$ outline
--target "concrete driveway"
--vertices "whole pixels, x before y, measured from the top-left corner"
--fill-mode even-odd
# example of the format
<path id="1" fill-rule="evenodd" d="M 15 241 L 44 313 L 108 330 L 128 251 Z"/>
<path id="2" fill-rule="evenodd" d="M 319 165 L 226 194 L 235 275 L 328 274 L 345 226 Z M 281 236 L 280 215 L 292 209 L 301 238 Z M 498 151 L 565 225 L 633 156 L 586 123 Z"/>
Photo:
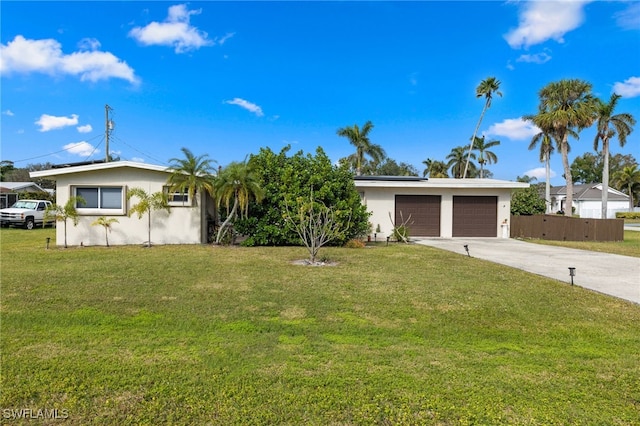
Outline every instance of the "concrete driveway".
<path id="1" fill-rule="evenodd" d="M 450 251 L 466 256 L 464 245 L 468 245 L 470 256 L 517 268 L 532 273 L 570 283 L 569 267 L 576 267 L 573 284 L 640 304 L 640 258 L 581 250 L 536 244 L 513 239 L 483 238 L 425 239 L 413 239 L 416 243 Z"/>

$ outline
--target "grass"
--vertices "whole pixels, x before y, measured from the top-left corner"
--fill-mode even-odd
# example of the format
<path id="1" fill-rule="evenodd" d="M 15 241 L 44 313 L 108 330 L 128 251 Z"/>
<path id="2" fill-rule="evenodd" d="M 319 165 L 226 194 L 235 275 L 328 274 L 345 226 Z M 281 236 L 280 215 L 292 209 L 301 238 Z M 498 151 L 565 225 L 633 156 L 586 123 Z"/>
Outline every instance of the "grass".
<path id="1" fill-rule="evenodd" d="M 556 241 L 536 239 L 527 239 L 526 241 L 540 244 L 573 248 L 601 252 L 623 255 L 635 257 L 640 257 L 640 231 L 624 231 L 624 240 L 619 242 L 568 241 Z"/>
<path id="2" fill-rule="evenodd" d="M 243 424 L 338 425 L 403 424 L 640 425 L 640 308 L 634 304 L 488 262 L 422 246 L 394 245 L 360 249 L 326 248 L 319 254 L 339 263 L 333 267 L 292 266 L 291 261 L 307 257 L 303 248 L 231 248 L 204 246 L 94 247 L 44 250 L 46 236 L 54 237 L 54 230 L 1 229 L 2 276 L 0 341 L 2 349 L 0 411 L 5 422 L 14 409 L 58 409 L 69 415 L 64 424 Z"/>

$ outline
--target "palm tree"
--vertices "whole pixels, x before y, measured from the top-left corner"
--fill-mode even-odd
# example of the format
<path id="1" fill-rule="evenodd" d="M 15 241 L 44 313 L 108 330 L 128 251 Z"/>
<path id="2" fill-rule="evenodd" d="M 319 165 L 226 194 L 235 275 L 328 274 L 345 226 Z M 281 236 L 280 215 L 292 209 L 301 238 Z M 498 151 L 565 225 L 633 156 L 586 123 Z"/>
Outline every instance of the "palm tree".
<path id="1" fill-rule="evenodd" d="M 102 216 L 97 219 L 90 225 L 95 226 L 103 226 L 105 230 L 105 232 L 106 246 L 109 247 L 108 234 L 111 230 L 111 225 L 114 223 L 119 223 L 119 221 L 115 218 L 110 218 L 108 219 L 104 216 Z"/>
<path id="2" fill-rule="evenodd" d="M 535 149 L 536 145 L 540 142 L 540 161 L 545 163 L 545 201 L 546 207 L 545 212 L 550 214 L 551 210 L 550 181 L 550 156 L 555 150 L 551 133 L 547 131 L 542 130 L 534 136 L 531 141 L 528 148 L 530 150 Z"/>
<path id="3" fill-rule="evenodd" d="M 628 113 L 620 113 L 614 115 L 614 111 L 621 96 L 615 93 L 611 97 L 608 103 L 598 100 L 597 111 L 597 133 L 594 140 L 594 150 L 597 152 L 600 140 L 602 143 L 602 155 L 603 161 L 602 184 L 602 208 L 601 219 L 607 218 L 607 208 L 609 181 L 609 143 L 611 138 L 617 136 L 621 147 L 625 146 L 627 136 L 631 133 L 636 122 L 632 115 Z"/>
<path id="4" fill-rule="evenodd" d="M 64 206 L 53 204 L 47 207 L 44 214 L 43 223 L 43 227 L 51 219 L 55 219 L 55 221 L 60 221 L 64 223 L 64 248 L 68 248 L 67 241 L 67 219 L 71 219 L 74 226 L 76 226 L 79 222 L 79 215 L 76 209 L 76 205 L 82 205 L 86 203 L 83 197 L 77 196 L 73 196 L 68 199 Z"/>
<path id="5" fill-rule="evenodd" d="M 489 77 L 484 80 L 482 80 L 476 89 L 476 98 L 485 97 L 485 103 L 479 120 L 474 131 L 469 148 L 467 159 L 462 178 L 466 178 L 468 170 L 474 143 L 476 140 L 476 136 L 486 111 L 491 105 L 492 98 L 494 94 L 502 97 L 502 93 L 499 91 L 500 81 L 493 77 Z"/>
<path id="6" fill-rule="evenodd" d="M 165 193 L 161 191 L 149 194 L 143 189 L 135 186 L 127 191 L 127 200 L 133 197 L 139 198 L 139 202 L 135 205 L 131 207 L 128 213 L 129 217 L 135 212 L 140 220 L 145 213 L 148 215 L 148 236 L 147 247 L 151 247 L 151 211 L 163 209 L 170 213 L 170 211 L 167 198 Z"/>
<path id="7" fill-rule="evenodd" d="M 500 144 L 500 141 L 497 140 L 493 140 L 485 143 L 485 138 L 484 136 L 481 138 L 476 137 L 475 144 L 475 149 L 478 153 L 477 159 L 480 166 L 480 176 L 481 180 L 484 176 L 484 164 L 492 164 L 498 161 L 497 157 L 494 152 L 493 152 L 488 149 Z"/>
<path id="8" fill-rule="evenodd" d="M 562 157 L 567 192 L 566 197 L 565 216 L 572 216 L 573 202 L 573 182 L 568 157 L 569 146 L 568 139 L 572 132 L 579 131 L 593 124 L 595 117 L 597 104 L 591 93 L 591 83 L 576 79 L 565 79 L 557 82 L 553 82 L 542 88 L 539 93 L 540 101 L 537 115 L 524 117 L 529 119 L 541 129 L 546 129 L 552 133 L 559 145 Z"/>
<path id="9" fill-rule="evenodd" d="M 465 157 L 468 157 L 465 153 L 465 147 L 459 146 L 451 150 L 450 154 L 447 155 L 446 159 L 449 160 L 447 164 L 447 169 L 451 169 L 451 175 L 455 178 L 463 178 L 465 169 Z M 469 170 L 475 172 L 476 168 L 476 164 L 472 163 L 468 163 Z M 475 160 L 476 156 L 475 153 L 471 153 L 470 158 Z"/>
<path id="10" fill-rule="evenodd" d="M 640 171 L 637 164 L 632 166 L 627 166 L 613 175 L 613 179 L 618 188 L 624 191 L 625 189 L 629 196 L 629 212 L 633 211 L 634 205 L 634 197 L 633 199 L 634 192 L 640 191 Z"/>
<path id="11" fill-rule="evenodd" d="M 348 138 L 350 143 L 356 147 L 355 160 L 356 175 L 360 176 L 362 171 L 362 167 L 365 155 L 370 157 L 375 162 L 381 162 L 386 155 L 385 152 L 381 146 L 371 142 L 368 135 L 374 126 L 371 121 L 367 121 L 360 130 L 357 124 L 341 128 L 337 130 L 337 135 Z"/>
<path id="12" fill-rule="evenodd" d="M 168 179 L 168 183 L 172 192 L 188 193 L 188 201 L 195 199 L 195 196 L 198 192 L 205 191 L 212 196 L 214 191 L 213 176 L 215 172 L 213 164 L 215 160 L 209 159 L 207 154 L 196 156 L 188 149 L 183 147 L 181 150 L 186 157 L 182 159 L 174 158 L 170 159 L 170 163 L 169 170 L 173 172 Z"/>
<path id="13" fill-rule="evenodd" d="M 426 167 L 423 173 L 423 177 L 429 176 L 431 178 L 448 178 L 447 168 L 448 169 L 446 162 L 435 160 L 429 158 L 422 162 Z"/>
<path id="14" fill-rule="evenodd" d="M 215 181 L 215 194 L 219 208 L 224 201 L 228 213 L 227 217 L 220 227 L 216 237 L 216 243 L 220 243 L 224 235 L 233 222 L 238 213 L 238 209 L 240 209 L 240 216 L 247 216 L 249 203 L 252 198 L 259 202 L 263 199 L 263 191 L 259 183 L 259 179 L 254 170 L 253 163 L 245 161 L 241 162 L 232 162 L 220 172 Z M 228 209 L 233 198 L 233 205 L 231 210 Z"/>

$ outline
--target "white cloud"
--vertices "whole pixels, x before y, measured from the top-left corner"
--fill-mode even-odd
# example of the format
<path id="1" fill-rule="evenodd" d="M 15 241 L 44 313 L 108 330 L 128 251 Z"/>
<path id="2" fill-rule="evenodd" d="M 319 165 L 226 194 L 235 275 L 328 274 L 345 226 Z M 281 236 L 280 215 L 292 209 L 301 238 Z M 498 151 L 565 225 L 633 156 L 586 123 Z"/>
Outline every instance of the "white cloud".
<path id="1" fill-rule="evenodd" d="M 261 107 L 255 104 L 240 98 L 235 98 L 232 100 L 225 101 L 226 104 L 237 105 L 255 114 L 260 117 L 264 115 Z"/>
<path id="2" fill-rule="evenodd" d="M 546 178 L 546 172 L 544 167 L 539 167 L 537 168 L 531 169 L 527 171 L 524 173 L 526 176 L 533 177 L 540 181 L 544 181 Z M 556 176 L 556 172 L 552 170 L 550 170 L 550 178 L 552 178 Z"/>
<path id="3" fill-rule="evenodd" d="M 518 62 L 522 62 L 539 64 L 543 64 L 551 60 L 551 56 L 544 52 L 536 54 L 524 54 L 519 57 L 516 61 Z"/>
<path id="4" fill-rule="evenodd" d="M 617 25 L 624 29 L 631 30 L 636 30 L 640 29 L 640 2 L 634 2 L 629 5 L 627 9 L 614 15 Z"/>
<path id="5" fill-rule="evenodd" d="M 73 114 L 69 117 L 59 116 L 55 116 L 44 114 L 34 123 L 40 127 L 39 132 L 46 132 L 51 130 L 60 129 L 69 126 L 74 126 L 78 124 L 78 115 Z"/>
<path id="6" fill-rule="evenodd" d="M 92 145 L 85 141 L 82 141 L 77 143 L 70 143 L 63 146 L 63 149 L 72 154 L 85 157 L 95 153 L 101 152 Z"/>
<path id="7" fill-rule="evenodd" d="M 505 119 L 500 123 L 492 124 L 485 133 L 486 135 L 499 136 L 503 136 L 513 140 L 524 140 L 533 137 L 541 131 L 531 122 L 518 118 L 516 119 Z"/>
<path id="8" fill-rule="evenodd" d="M 146 159 L 138 157 L 133 157 L 132 156 L 131 161 L 144 163 Z"/>
<path id="9" fill-rule="evenodd" d="M 623 82 L 616 82 L 613 87 L 613 92 L 618 94 L 625 98 L 630 98 L 640 96 L 640 77 L 634 77 L 629 78 Z"/>
<path id="10" fill-rule="evenodd" d="M 113 78 L 120 78 L 137 84 L 137 78 L 133 69 L 126 63 L 109 52 L 104 52 L 95 50 L 89 51 L 85 50 L 67 54 L 63 53 L 59 42 L 53 39 L 44 39 L 38 40 L 26 39 L 19 34 L 9 43 L 0 45 L 0 74 L 7 75 L 14 73 L 20 73 L 27 74 L 33 72 L 38 72 L 51 75 L 65 74 L 79 76 L 81 81 L 89 80 L 93 82 Z M 85 47 L 100 47 L 96 40 L 88 41 L 80 43 Z"/>
<path id="11" fill-rule="evenodd" d="M 93 38 L 83 38 L 78 44 L 78 48 L 81 50 L 85 50 L 94 51 L 99 49 L 101 45 L 101 44 L 97 39 Z"/>
<path id="12" fill-rule="evenodd" d="M 524 3 L 519 18 L 519 26 L 508 33 L 504 36 L 508 44 L 513 48 L 525 48 L 553 39 L 560 43 L 564 42 L 563 36 L 568 32 L 579 27 L 584 20 L 584 6 L 592 0 L 559 0 L 551 1 L 539 0 Z"/>
<path id="13" fill-rule="evenodd" d="M 152 22 L 144 27 L 135 27 L 129 32 L 129 36 L 135 39 L 142 44 L 147 46 L 152 45 L 161 45 L 174 47 L 176 53 L 182 53 L 205 46 L 213 45 L 214 41 L 208 39 L 208 34 L 190 25 L 190 17 L 201 13 L 201 9 L 197 10 L 188 10 L 185 4 L 170 6 L 168 12 L 168 16 L 164 22 Z M 218 41 L 219 45 L 223 43 L 234 34 L 227 34 Z"/>
<path id="14" fill-rule="evenodd" d="M 233 37 L 236 34 L 234 33 L 228 33 L 224 35 L 224 36 L 216 38 L 215 41 L 217 44 L 222 45 L 229 39 Z"/>
<path id="15" fill-rule="evenodd" d="M 12 116 L 16 115 L 10 110 L 6 110 L 2 112 L 3 115 Z"/>
<path id="16" fill-rule="evenodd" d="M 91 125 L 89 124 L 86 125 L 78 126 L 77 129 L 79 133 L 88 133 L 92 131 L 93 130 Z"/>

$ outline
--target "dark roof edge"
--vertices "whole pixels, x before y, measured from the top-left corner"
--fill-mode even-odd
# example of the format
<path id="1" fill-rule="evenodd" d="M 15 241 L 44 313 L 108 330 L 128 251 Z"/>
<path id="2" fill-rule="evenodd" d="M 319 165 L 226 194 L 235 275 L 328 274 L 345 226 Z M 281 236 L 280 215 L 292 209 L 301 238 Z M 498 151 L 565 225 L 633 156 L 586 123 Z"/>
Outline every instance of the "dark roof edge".
<path id="1" fill-rule="evenodd" d="M 353 180 L 365 181 L 363 180 L 376 181 L 405 181 L 410 182 L 427 181 L 427 178 L 423 178 L 416 176 L 365 176 L 359 175 L 361 176 L 354 176 Z"/>

